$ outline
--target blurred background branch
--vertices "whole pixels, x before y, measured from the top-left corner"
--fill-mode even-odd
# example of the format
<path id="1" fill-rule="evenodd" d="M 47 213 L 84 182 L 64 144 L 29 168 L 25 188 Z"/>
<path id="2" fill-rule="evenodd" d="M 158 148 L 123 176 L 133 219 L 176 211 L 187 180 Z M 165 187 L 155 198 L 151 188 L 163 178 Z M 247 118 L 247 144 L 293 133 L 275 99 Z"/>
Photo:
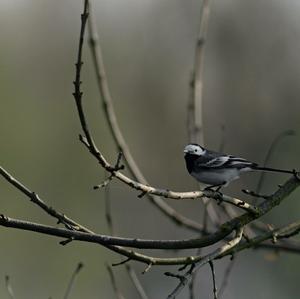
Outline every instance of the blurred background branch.
<path id="1" fill-rule="evenodd" d="M 200 17 L 199 31 L 196 44 L 195 53 L 195 60 L 190 83 L 190 93 L 188 105 L 187 121 L 188 131 L 188 138 L 190 143 L 197 143 L 204 146 L 204 144 L 203 113 L 203 71 L 204 51 L 206 39 L 208 28 L 208 24 L 210 12 L 210 0 L 203 0 L 202 3 Z"/>

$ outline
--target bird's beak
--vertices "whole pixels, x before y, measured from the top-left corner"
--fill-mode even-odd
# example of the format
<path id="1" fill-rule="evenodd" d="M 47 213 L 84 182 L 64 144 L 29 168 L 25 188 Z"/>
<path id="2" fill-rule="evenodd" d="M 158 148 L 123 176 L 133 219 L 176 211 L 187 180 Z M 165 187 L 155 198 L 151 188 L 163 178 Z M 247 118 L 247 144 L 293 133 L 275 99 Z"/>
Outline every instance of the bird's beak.
<path id="1" fill-rule="evenodd" d="M 188 153 L 188 150 L 186 149 L 185 148 L 183 152 L 185 153 Z"/>

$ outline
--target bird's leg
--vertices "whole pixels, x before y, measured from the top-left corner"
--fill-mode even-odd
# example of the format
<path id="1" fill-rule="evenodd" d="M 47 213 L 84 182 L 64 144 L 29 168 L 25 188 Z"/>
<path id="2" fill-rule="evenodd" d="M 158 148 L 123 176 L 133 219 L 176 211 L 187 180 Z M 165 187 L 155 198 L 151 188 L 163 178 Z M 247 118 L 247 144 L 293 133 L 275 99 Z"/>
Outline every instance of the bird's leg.
<path id="1" fill-rule="evenodd" d="M 222 193 L 218 191 L 224 186 L 224 182 L 223 184 L 218 186 L 215 191 L 220 193 Z"/>
<path id="2" fill-rule="evenodd" d="M 207 190 L 222 193 L 218 191 L 226 184 L 226 182 L 222 182 L 224 183 L 213 185 L 212 185 L 205 187 L 204 191 L 205 190 Z M 214 191 L 213 187 L 214 188 L 217 187 Z"/>
<path id="3" fill-rule="evenodd" d="M 221 203 L 223 199 L 223 195 L 220 191 L 220 189 L 227 183 L 225 182 L 224 182 L 220 184 L 207 186 L 204 190 L 211 191 L 218 195 L 217 196 L 218 204 L 220 204 Z M 214 191 L 213 187 L 214 188 L 217 187 Z"/>

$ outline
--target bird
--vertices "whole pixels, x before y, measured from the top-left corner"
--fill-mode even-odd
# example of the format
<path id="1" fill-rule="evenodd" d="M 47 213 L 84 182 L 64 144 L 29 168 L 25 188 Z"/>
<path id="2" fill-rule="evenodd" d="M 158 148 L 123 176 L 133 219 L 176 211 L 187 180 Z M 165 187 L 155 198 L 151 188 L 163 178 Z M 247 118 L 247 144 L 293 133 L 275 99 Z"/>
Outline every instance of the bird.
<path id="1" fill-rule="evenodd" d="M 259 166 L 258 164 L 247 160 L 243 158 L 216 152 L 205 148 L 196 143 L 192 143 L 185 146 L 184 151 L 184 156 L 186 164 L 186 167 L 190 175 L 194 177 L 197 181 L 208 185 L 204 190 L 212 190 L 212 188 L 217 187 L 215 191 L 219 191 L 224 185 L 224 187 L 228 186 L 230 182 L 239 178 L 242 173 L 250 171 L 266 171 L 295 174 L 295 170 L 292 171 Z"/>

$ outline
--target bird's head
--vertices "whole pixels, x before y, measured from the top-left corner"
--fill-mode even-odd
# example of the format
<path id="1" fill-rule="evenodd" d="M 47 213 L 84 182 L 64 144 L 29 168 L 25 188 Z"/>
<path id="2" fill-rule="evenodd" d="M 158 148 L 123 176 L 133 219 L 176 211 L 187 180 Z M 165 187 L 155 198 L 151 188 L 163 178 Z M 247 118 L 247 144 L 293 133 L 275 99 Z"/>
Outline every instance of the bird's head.
<path id="1" fill-rule="evenodd" d="M 184 154 L 187 155 L 187 154 L 200 156 L 204 155 L 204 154 L 206 150 L 204 148 L 197 144 L 188 144 L 184 149 Z"/>

